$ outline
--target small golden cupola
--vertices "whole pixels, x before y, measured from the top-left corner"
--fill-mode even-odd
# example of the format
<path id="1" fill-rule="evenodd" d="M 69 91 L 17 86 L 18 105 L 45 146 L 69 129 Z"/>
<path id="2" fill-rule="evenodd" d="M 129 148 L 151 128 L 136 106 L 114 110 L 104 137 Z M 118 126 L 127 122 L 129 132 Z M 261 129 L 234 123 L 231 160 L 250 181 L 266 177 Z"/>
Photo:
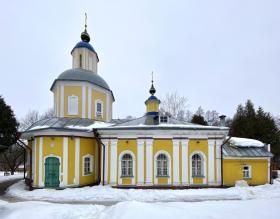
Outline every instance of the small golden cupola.
<path id="1" fill-rule="evenodd" d="M 156 90 L 153 83 L 153 79 L 152 77 L 151 87 L 149 91 L 151 95 L 145 102 L 146 106 L 146 115 L 147 119 L 146 120 L 146 124 L 153 125 L 158 124 L 159 112 L 159 108 L 160 100 L 154 95 L 156 92 Z"/>

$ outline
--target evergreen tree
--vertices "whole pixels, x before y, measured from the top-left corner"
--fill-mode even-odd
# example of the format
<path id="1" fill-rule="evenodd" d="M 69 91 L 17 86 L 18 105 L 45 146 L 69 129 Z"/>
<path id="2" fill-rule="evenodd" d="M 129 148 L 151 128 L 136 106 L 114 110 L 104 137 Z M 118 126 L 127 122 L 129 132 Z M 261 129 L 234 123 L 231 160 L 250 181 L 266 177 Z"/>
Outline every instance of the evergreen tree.
<path id="1" fill-rule="evenodd" d="M 14 114 L 10 106 L 5 103 L 5 102 L 1 95 L 0 98 L 0 145 L 9 146 L 15 143 L 17 139 L 17 132 L 18 124 Z"/>
<path id="2" fill-rule="evenodd" d="M 249 100 L 245 103 L 245 108 L 241 105 L 238 106 L 237 111 L 234 117 L 230 127 L 230 136 L 256 139 L 268 144 L 271 144 L 271 148 L 272 152 L 275 156 L 276 160 L 280 158 L 280 132 L 276 124 L 274 119 L 271 114 L 264 111 L 262 107 L 259 107 L 257 111 L 255 111 L 253 103 Z"/>
<path id="3" fill-rule="evenodd" d="M 208 125 L 207 121 L 206 121 L 202 115 L 200 115 L 194 114 L 191 121 L 193 123 L 203 125 Z"/>

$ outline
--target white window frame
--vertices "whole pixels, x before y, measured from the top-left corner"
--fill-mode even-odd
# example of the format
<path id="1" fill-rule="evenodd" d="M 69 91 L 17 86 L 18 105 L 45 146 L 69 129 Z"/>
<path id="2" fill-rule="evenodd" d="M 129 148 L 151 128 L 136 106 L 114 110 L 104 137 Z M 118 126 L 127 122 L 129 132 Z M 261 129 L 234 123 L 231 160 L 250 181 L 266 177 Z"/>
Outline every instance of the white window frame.
<path id="1" fill-rule="evenodd" d="M 83 164 L 82 171 L 83 174 L 81 175 L 85 176 L 89 176 L 93 175 L 93 166 L 94 162 L 93 155 L 88 154 L 82 157 L 83 161 L 82 159 Z M 85 172 L 85 159 L 88 158 L 90 159 L 90 172 Z"/>
<path id="2" fill-rule="evenodd" d="M 124 178 L 129 178 L 133 177 L 133 157 L 130 153 L 126 153 L 122 155 L 121 162 L 121 177 Z M 129 155 L 131 159 L 124 159 L 124 156 L 128 155 Z"/>
<path id="3" fill-rule="evenodd" d="M 196 153 L 197 154 L 193 154 L 191 158 L 192 168 L 192 177 L 204 177 L 203 172 L 204 174 L 203 165 L 203 158 L 200 154 Z M 199 156 L 200 160 L 194 160 L 194 156 Z M 200 167 L 200 171 L 198 170 Z M 200 166 L 198 169 L 199 164 Z M 198 173 L 199 172 L 201 173 Z"/>
<path id="4" fill-rule="evenodd" d="M 170 162 L 167 155 L 163 153 L 161 153 L 157 155 L 156 160 L 156 176 L 159 177 L 169 177 L 169 162 Z M 157 159 L 162 155 L 165 156 L 166 160 L 161 160 Z"/>
<path id="5" fill-rule="evenodd" d="M 95 117 L 99 117 L 103 118 L 103 109 L 104 111 L 103 105 L 103 101 L 99 99 L 95 101 Z M 97 109 L 97 105 L 100 104 L 101 104 L 101 112 L 98 112 Z"/>
<path id="6" fill-rule="evenodd" d="M 78 112 L 79 100 L 78 96 L 72 95 L 70 96 L 68 96 L 68 115 L 78 115 Z"/>
<path id="7" fill-rule="evenodd" d="M 244 179 L 251 179 L 252 177 L 252 169 L 250 165 L 244 165 L 242 169 L 243 180 Z M 245 170 L 246 166 L 248 168 L 249 169 Z M 245 172 L 249 174 L 247 175 L 246 177 Z"/>

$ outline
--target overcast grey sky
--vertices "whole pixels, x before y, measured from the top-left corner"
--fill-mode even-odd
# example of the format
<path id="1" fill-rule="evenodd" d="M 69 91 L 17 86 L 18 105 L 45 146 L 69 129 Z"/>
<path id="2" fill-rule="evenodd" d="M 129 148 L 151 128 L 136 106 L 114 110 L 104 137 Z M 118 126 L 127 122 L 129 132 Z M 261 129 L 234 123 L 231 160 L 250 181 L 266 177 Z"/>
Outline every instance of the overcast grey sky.
<path id="1" fill-rule="evenodd" d="M 152 69 L 155 73 L 155 85 L 158 98 L 162 97 L 168 92 L 176 92 L 187 97 L 191 111 L 201 106 L 205 109 L 213 109 L 232 117 L 238 104 L 250 99 L 258 106 L 260 105 L 275 115 L 280 114 L 279 88 L 280 70 L 279 62 L 280 52 L 280 0 L 206 0 L 162 1 L 164 0 L 118 1 L 101 0 L 77 1 L 41 1 L 16 0 L 12 1 L 2 1 L 0 7 L 0 94 L 13 109 L 19 119 L 30 109 L 36 109 L 42 112 L 52 106 L 53 97 L 49 89 L 54 79 L 62 72 L 71 67 L 71 57 L 70 52 L 80 38 L 84 23 L 84 12 L 88 13 L 88 31 L 91 36 L 91 42 L 99 56 L 99 73 L 108 83 L 115 95 L 113 117 L 140 116 L 145 112 L 144 102 L 148 96 Z"/>

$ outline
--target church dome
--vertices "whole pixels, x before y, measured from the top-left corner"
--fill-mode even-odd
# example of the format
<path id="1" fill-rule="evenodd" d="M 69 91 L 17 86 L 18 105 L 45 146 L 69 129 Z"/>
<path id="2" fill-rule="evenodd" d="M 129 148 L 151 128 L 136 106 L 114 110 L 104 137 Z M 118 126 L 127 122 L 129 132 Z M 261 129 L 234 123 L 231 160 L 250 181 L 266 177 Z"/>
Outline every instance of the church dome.
<path id="1" fill-rule="evenodd" d="M 83 69 L 75 68 L 77 69 L 71 69 L 67 70 L 60 74 L 56 80 L 53 83 L 51 87 L 51 91 L 57 81 L 77 81 L 88 82 L 92 84 L 96 85 L 111 92 L 112 92 L 109 86 L 105 80 L 100 76 L 99 75 L 94 73 L 91 71 Z"/>
<path id="2" fill-rule="evenodd" d="M 73 49 L 80 48 L 86 48 L 95 53 L 96 53 L 96 52 L 91 44 L 85 41 L 81 41 L 79 42 L 78 42 L 72 50 L 71 53 L 75 50 Z"/>

